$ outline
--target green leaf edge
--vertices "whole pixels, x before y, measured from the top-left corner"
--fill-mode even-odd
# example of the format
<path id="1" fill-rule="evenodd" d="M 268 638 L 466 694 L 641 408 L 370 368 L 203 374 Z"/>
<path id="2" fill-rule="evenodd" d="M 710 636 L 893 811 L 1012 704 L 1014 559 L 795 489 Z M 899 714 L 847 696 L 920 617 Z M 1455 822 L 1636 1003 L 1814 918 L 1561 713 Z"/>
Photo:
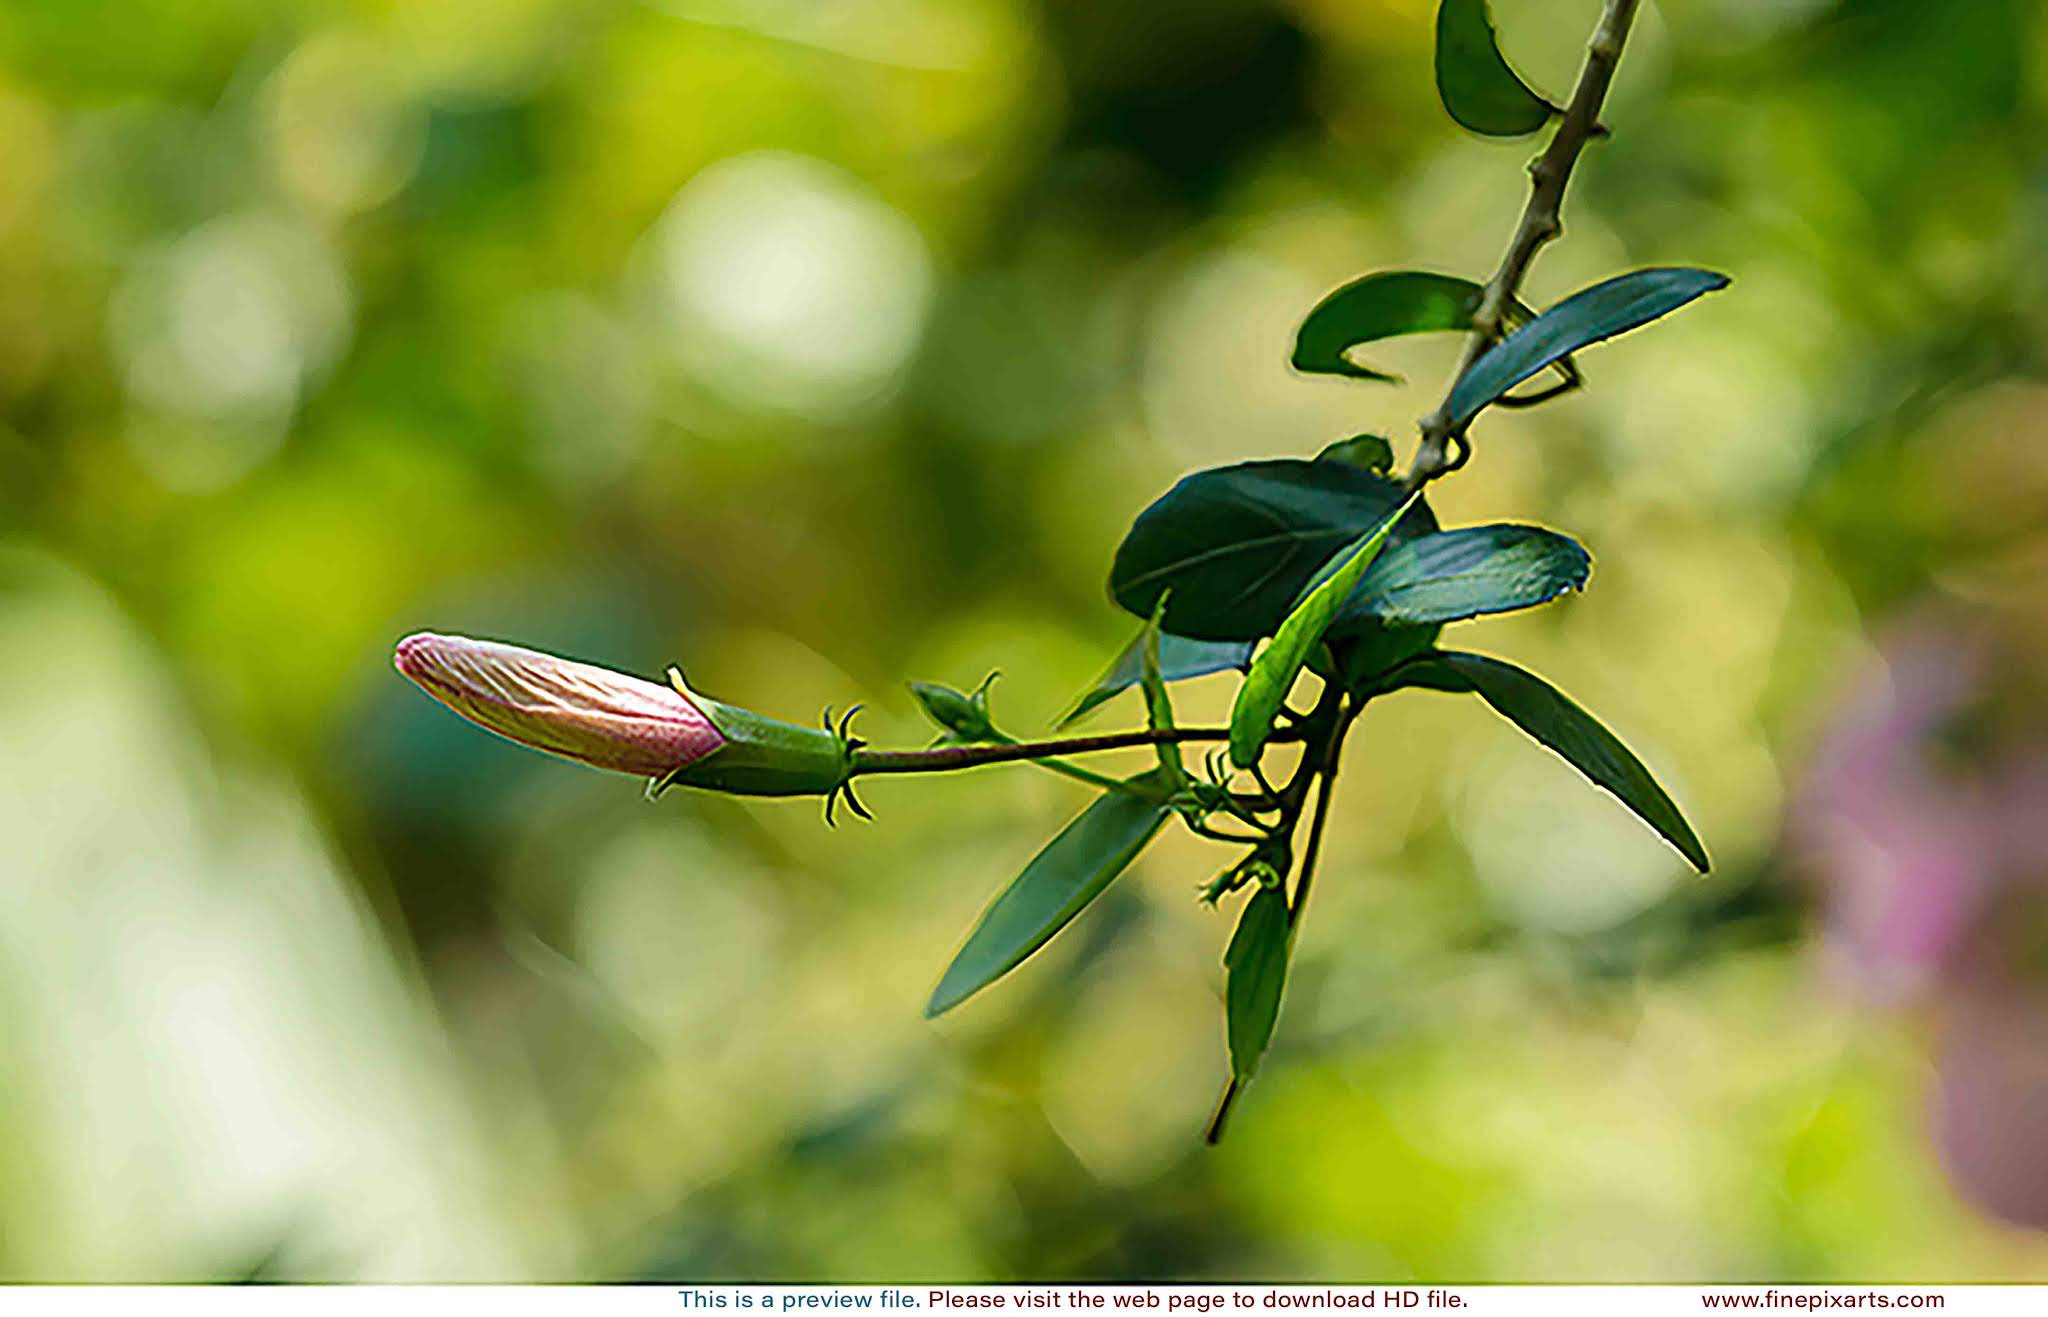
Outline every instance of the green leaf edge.
<path id="1" fill-rule="evenodd" d="M 1148 617 L 1157 596 L 1137 598 L 1161 579 L 1186 570 L 1197 558 L 1213 560 L 1224 552 L 1243 553 L 1256 542 L 1239 540 L 1166 565 L 1133 572 L 1128 565 L 1135 541 L 1154 532 L 1152 525 L 1176 497 L 1185 497 L 1193 484 L 1231 477 L 1250 479 L 1271 478 L 1284 486 L 1322 472 L 1341 472 L 1349 479 L 1369 482 L 1347 490 L 1333 486 L 1321 492 L 1346 500 L 1384 493 L 1390 502 L 1400 496 L 1400 484 L 1384 474 L 1346 462 L 1291 458 L 1248 459 L 1186 474 L 1138 514 L 1113 555 L 1109 581 L 1111 600 L 1120 608 L 1140 618 Z M 1329 526 L 1308 533 L 1286 529 L 1255 543 L 1328 544 L 1327 554 L 1335 555 L 1373 523 L 1348 522 L 1342 526 Z M 1272 632 L 1279 620 L 1255 633 L 1239 630 L 1227 635 L 1205 634 L 1167 618 L 1167 634 L 1204 643 L 1262 640 Z M 1408 513 L 1418 524 L 1415 535 L 1439 529 L 1426 498 Z M 1312 572 L 1296 592 L 1296 597 L 1318 578 Z M 1276 516 L 1271 505 L 1259 505 L 1268 519 Z M 1240 602 L 1256 590 L 1250 586 L 1239 597 Z M 1270 581 L 1278 568 L 1269 568 L 1264 579 Z M 1332 558 L 1325 556 L 1315 560 L 1327 565 Z"/>
<path id="2" fill-rule="evenodd" d="M 1434 536 L 1463 535 L 1489 531 L 1510 530 L 1530 533 L 1531 538 L 1574 551 L 1564 555 L 1573 560 L 1573 570 L 1548 584 L 1544 592 L 1515 603 L 1420 618 L 1388 608 L 1394 598 L 1479 572 L 1485 563 L 1461 571 L 1374 586 L 1370 570 L 1331 624 L 1332 634 L 1347 632 L 1371 621 L 1386 626 L 1421 627 L 1443 625 L 1541 607 L 1569 593 L 1585 590 L 1594 566 L 1590 552 L 1574 538 L 1542 526 L 1516 522 L 1496 522 L 1449 528 L 1415 538 L 1380 556 L 1374 568 L 1385 569 L 1396 552 L 1419 552 Z"/>
<path id="3" fill-rule="evenodd" d="M 1226 1032 L 1233 1074 L 1241 1082 L 1252 1078 L 1275 1033 L 1286 986 L 1292 941 L 1286 896 L 1278 886 L 1260 885 L 1246 904 L 1224 956 Z"/>
<path id="4" fill-rule="evenodd" d="M 1132 792 L 1107 791 L 1066 825 L 985 908 L 933 990 L 924 1011 L 926 1018 L 937 1018 L 1008 974 L 1053 938 L 1130 866 L 1163 826 L 1172 811 L 1162 799 Z M 1041 865 L 1099 811 L 1137 810 L 1127 842 L 1097 867 L 1093 877 L 1079 888 L 1041 926 L 1004 954 L 994 969 L 962 969 L 976 959 L 983 936 L 1005 907 L 1031 884 Z M 1156 770 L 1127 779 L 1127 785 L 1145 784 L 1156 780 Z"/>
<path id="5" fill-rule="evenodd" d="M 1710 870 L 1710 856 L 1680 809 L 1639 758 L 1597 718 L 1540 676 L 1504 660 L 1464 651 L 1432 651 L 1393 667 L 1372 694 L 1380 694 L 1403 688 L 1432 689 L 1448 693 L 1477 693 L 1490 707 L 1615 798 L 1674 847 L 1703 875 Z M 1572 756 L 1522 717 L 1485 681 L 1499 676 L 1530 683 L 1616 759 L 1625 775 L 1633 769 L 1643 802 L 1633 798 L 1628 784 L 1610 781 Z M 1487 675 L 1476 681 L 1468 669 Z"/>
<path id="6" fill-rule="evenodd" d="M 1145 634 L 1142 630 L 1120 651 L 1089 688 L 1074 699 L 1054 723 L 1055 731 L 1067 728 L 1142 681 L 1142 650 Z M 1242 671 L 1249 666 L 1256 641 L 1205 641 L 1161 632 L 1161 644 L 1170 639 L 1218 651 L 1187 669 L 1175 669 L 1163 673 L 1163 678 L 1168 684 L 1232 670 Z M 1126 675 L 1124 666 L 1139 654 L 1140 672 Z"/>
<path id="7" fill-rule="evenodd" d="M 1144 630 L 1141 677 L 1147 705 L 1148 729 L 1155 731 L 1172 731 L 1175 727 L 1171 696 L 1160 668 L 1161 621 L 1170 596 L 1170 590 L 1162 594 Z M 1179 745 L 1170 741 L 1162 741 L 1155 748 L 1160 772 L 1171 790 L 1179 791 L 1188 781 Z"/>

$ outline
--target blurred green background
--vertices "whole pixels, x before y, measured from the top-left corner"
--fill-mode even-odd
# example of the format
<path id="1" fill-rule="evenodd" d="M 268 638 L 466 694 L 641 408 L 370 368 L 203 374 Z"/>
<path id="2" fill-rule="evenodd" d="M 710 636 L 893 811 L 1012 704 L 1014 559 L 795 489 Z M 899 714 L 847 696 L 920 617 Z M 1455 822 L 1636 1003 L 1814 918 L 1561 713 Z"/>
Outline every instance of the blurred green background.
<path id="1" fill-rule="evenodd" d="M 1547 674 L 1613 723 L 1673 788 L 1717 856 L 1706 881 L 1573 772 L 1472 703 L 1420 694 L 1383 702 L 1358 728 L 1276 1049 L 1219 1151 L 1197 1138 L 1225 1073 L 1217 963 L 1230 921 L 1193 900 L 1222 853 L 1170 835 L 1099 906 L 1010 980 L 933 1026 L 919 1007 L 977 910 L 1085 799 L 1066 781 L 1016 768 L 868 788 L 879 822 L 824 828 L 816 805 L 666 796 L 483 736 L 392 673 L 391 643 L 422 627 L 508 639 L 649 675 L 680 662 L 700 690 L 799 721 L 859 701 L 874 741 L 926 740 L 903 680 L 999 681 L 996 711 L 1016 731 L 1045 725 L 1132 632 L 1102 585 L 1128 519 L 1183 472 L 1380 429 L 1406 448 L 1459 351 L 1444 337 L 1383 347 L 1404 388 L 1290 375 L 1290 329 L 1323 291 L 1371 267 L 1490 273 L 1520 208 L 1530 147 L 1462 135 L 1434 100 L 1430 0 L 20 0 L 0 14 L 0 1272 L 24 1278 L 1661 1280 L 2048 1279 L 2048 1244 L 1941 1139 L 1944 1047 L 1985 992 L 2012 1023 L 1966 1152 L 2048 1182 L 2048 1091 L 2047 934 L 1987 989 L 1974 946 L 1935 959 L 1855 935 L 1855 902 L 1899 892 L 1904 854 L 1961 926 L 1986 889 L 2043 929 L 2048 847 L 1940 812 L 2048 746 L 2048 373 L 2048 10 L 2030 0 L 1663 0 L 1646 6 L 1566 221 L 1525 291 L 1539 305 L 1633 264 L 1702 263 L 1736 275 L 1732 292 L 1585 358 L 1588 392 L 1482 424 L 1475 462 L 1432 492 L 1445 523 L 1528 518 L 1580 536 L 1598 562 L 1587 594 L 1456 637 Z M 1857 682 L 1896 697 L 1886 647 L 1899 626 L 1980 646 L 1961 722 L 1875 751 L 1931 766 L 1891 784 L 1947 822 L 1902 835 L 1798 834 L 1812 764 Z M 1496 0 L 1505 47 L 1539 89 L 1568 92 L 1595 0 Z M 1224 715 L 1230 678 L 1186 686 L 1184 717 Z M 1882 796 L 1827 817 L 1919 818 Z M 2020 825 L 2048 794 L 2015 787 Z"/>

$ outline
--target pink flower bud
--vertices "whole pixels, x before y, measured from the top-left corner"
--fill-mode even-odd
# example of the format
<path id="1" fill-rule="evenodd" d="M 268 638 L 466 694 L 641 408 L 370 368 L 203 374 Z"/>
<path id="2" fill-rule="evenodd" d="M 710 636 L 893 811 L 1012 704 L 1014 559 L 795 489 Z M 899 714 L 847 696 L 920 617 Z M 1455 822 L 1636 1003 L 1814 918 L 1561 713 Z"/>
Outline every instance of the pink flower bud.
<path id="1" fill-rule="evenodd" d="M 510 645 L 421 632 L 403 639 L 397 646 L 394 660 L 397 670 L 456 713 L 514 742 L 601 768 L 652 778 L 664 777 L 722 748 L 727 739 L 705 712 L 678 690 L 606 669 Z"/>

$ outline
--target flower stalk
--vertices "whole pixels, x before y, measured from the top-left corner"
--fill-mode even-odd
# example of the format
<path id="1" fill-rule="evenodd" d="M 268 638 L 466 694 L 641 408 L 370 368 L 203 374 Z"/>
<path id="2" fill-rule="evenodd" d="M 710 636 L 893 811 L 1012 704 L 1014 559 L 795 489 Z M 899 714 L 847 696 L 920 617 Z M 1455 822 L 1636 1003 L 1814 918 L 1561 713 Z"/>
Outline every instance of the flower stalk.
<path id="1" fill-rule="evenodd" d="M 1152 729 L 1043 740 L 941 746 L 923 750 L 895 751 L 857 750 L 853 756 L 852 775 L 942 772 L 1010 762 L 1034 762 L 1050 758 L 1164 744 L 1228 741 L 1229 729 L 1220 727 Z M 1271 738 L 1275 741 L 1299 740 L 1299 732 L 1281 732 Z"/>

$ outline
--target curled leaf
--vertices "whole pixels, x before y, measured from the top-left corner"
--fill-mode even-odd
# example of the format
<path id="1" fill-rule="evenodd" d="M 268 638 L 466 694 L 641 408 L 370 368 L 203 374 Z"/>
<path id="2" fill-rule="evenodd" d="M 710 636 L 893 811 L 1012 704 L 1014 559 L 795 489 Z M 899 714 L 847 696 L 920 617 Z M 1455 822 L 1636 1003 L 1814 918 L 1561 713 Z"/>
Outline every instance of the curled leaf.
<path id="1" fill-rule="evenodd" d="M 1402 377 L 1359 363 L 1349 353 L 1361 345 L 1417 333 L 1470 331 L 1483 296 L 1483 286 L 1461 277 L 1407 270 L 1372 273 L 1341 286 L 1318 302 L 1298 328 L 1290 365 L 1303 372 L 1398 384 Z M 1557 363 L 1560 380 L 1553 393 L 1578 385 L 1576 368 L 1568 360 Z M 1517 299 L 1506 308 L 1509 323 L 1523 323 L 1537 314 Z"/>
<path id="2" fill-rule="evenodd" d="M 1514 137 L 1535 132 L 1560 110 L 1528 87 L 1508 64 L 1500 49 L 1486 0 L 1443 0 L 1438 10 L 1435 55 L 1436 82 L 1444 106 L 1453 119 L 1470 130 L 1487 136 Z"/>
<path id="3" fill-rule="evenodd" d="M 1390 271 L 1370 274 L 1346 284 L 1323 298 L 1298 327 L 1291 363 L 1296 370 L 1394 383 L 1401 377 L 1353 362 L 1347 353 L 1362 344 L 1410 334 L 1469 329 L 1483 290 L 1480 285 L 1459 277 L 1418 271 Z"/>

